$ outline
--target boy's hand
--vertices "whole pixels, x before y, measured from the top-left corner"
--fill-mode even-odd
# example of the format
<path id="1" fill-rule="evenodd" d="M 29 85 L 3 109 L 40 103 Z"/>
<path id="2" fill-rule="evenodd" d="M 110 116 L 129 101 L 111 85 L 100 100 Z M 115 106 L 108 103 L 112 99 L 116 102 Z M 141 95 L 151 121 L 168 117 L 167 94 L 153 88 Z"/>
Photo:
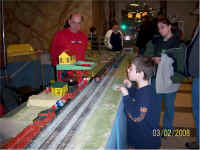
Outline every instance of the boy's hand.
<path id="1" fill-rule="evenodd" d="M 127 96 L 128 94 L 128 90 L 124 87 L 120 87 L 120 91 L 122 92 L 123 96 Z"/>
<path id="2" fill-rule="evenodd" d="M 152 60 L 157 64 L 159 64 L 161 61 L 161 57 L 152 57 Z"/>
<path id="3" fill-rule="evenodd" d="M 127 88 L 131 88 L 132 84 L 130 80 L 126 79 L 125 79 L 123 83 L 124 83 L 124 84 Z"/>

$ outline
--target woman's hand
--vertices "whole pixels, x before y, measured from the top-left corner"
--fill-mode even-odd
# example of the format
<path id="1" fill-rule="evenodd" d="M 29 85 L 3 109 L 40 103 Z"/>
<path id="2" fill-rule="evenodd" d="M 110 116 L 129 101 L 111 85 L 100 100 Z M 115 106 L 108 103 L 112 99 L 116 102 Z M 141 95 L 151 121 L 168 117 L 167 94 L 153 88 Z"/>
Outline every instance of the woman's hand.
<path id="1" fill-rule="evenodd" d="M 120 87 L 120 90 L 123 96 L 127 96 L 128 94 L 128 90 L 124 87 Z"/>
<path id="2" fill-rule="evenodd" d="M 161 61 L 161 57 L 152 57 L 152 60 L 157 64 L 159 64 Z"/>
<path id="3" fill-rule="evenodd" d="M 126 79 L 125 79 L 123 83 L 124 83 L 125 87 L 130 88 L 131 88 L 132 84 L 130 80 Z"/>

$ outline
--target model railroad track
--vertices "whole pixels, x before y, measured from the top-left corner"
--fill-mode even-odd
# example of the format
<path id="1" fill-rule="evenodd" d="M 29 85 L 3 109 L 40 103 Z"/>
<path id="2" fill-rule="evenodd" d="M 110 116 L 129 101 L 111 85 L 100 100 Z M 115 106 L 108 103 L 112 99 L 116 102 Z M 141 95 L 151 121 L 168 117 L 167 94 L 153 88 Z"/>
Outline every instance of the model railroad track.
<path id="1" fill-rule="evenodd" d="M 90 111 L 93 105 L 95 104 L 96 100 L 101 94 L 105 88 L 109 80 L 109 77 L 106 76 L 101 85 L 98 86 L 98 85 L 94 83 L 94 85 L 95 86 L 91 87 L 95 89 L 95 91 L 92 90 L 88 91 L 87 95 L 83 96 L 81 99 L 81 100 L 76 106 L 64 119 L 55 130 L 51 136 L 44 142 L 40 148 L 43 149 L 43 148 L 58 149 L 56 148 L 60 149 L 60 147 L 64 147 L 70 140 L 76 130 L 81 123 Z"/>
<path id="2" fill-rule="evenodd" d="M 58 110 L 56 118 L 43 129 L 28 146 L 25 147 L 28 149 L 62 149 L 66 147 L 81 124 L 92 110 L 94 105 L 95 105 L 100 98 L 102 94 L 106 89 L 111 82 L 114 74 L 117 68 L 124 56 L 118 56 L 120 57 L 115 57 L 112 61 L 106 64 L 105 67 L 100 70 L 95 77 L 100 77 L 102 78 L 101 82 L 98 83 L 93 80 L 91 82 L 86 88 L 82 90 L 80 94 L 76 96 L 74 100 L 73 100 L 62 109 Z M 104 76 L 103 78 L 101 77 Z"/>
<path id="3" fill-rule="evenodd" d="M 81 124 L 92 110 L 95 107 L 93 107 L 97 102 L 100 98 L 100 97 L 106 89 L 111 81 L 112 81 L 113 75 L 114 74 L 116 69 L 112 69 L 106 77 L 101 86 L 98 86 L 97 88 L 91 97 L 88 98 L 88 101 L 84 108 L 84 109 L 80 115 L 74 123 L 73 125 L 67 133 L 59 143 L 57 147 L 55 147 L 55 143 L 52 144 L 53 147 L 50 146 L 50 148 L 64 149 L 68 145 L 71 140 L 73 136 L 74 135 Z"/>

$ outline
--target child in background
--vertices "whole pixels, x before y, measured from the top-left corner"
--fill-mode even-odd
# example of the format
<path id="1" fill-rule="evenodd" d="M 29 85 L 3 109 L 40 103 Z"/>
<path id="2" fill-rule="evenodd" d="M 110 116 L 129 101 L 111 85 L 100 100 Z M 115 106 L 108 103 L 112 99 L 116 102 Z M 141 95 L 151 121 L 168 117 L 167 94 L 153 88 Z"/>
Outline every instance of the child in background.
<path id="1" fill-rule="evenodd" d="M 148 148 L 149 149 L 159 149 L 161 144 L 160 135 L 156 133 L 158 127 L 158 123 L 156 121 L 155 116 L 156 112 L 155 103 L 155 94 L 152 88 L 149 83 L 149 81 L 154 73 L 154 63 L 153 63 L 151 58 L 149 57 L 142 56 L 138 56 L 133 59 L 131 66 L 128 69 L 128 79 L 124 80 L 124 85 L 127 87 L 121 87 L 120 89 L 123 95 L 124 106 L 124 110 L 127 117 L 127 140 L 128 148 L 133 149 L 141 148 L 144 149 Z M 138 88 L 134 87 L 133 81 L 136 81 Z"/>

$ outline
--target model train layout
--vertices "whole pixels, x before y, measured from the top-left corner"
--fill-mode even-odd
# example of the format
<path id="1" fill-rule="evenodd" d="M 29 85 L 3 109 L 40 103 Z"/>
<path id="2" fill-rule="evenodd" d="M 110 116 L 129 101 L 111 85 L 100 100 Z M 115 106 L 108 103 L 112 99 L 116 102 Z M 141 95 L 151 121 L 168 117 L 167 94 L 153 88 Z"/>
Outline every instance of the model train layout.
<path id="1" fill-rule="evenodd" d="M 70 141 L 69 134 L 75 130 L 80 124 L 90 111 L 89 112 L 90 107 L 94 105 L 101 93 L 105 88 L 116 69 L 120 63 L 124 56 L 119 54 L 110 61 L 94 75 L 92 69 L 96 64 L 92 62 L 82 62 L 84 61 L 76 62 L 73 56 L 68 55 L 67 53 L 63 53 L 59 58 L 59 63 L 56 68 L 57 68 L 57 81 L 53 83 L 42 92 L 50 93 L 51 91 L 52 95 L 60 96 L 56 103 L 49 108 L 40 112 L 36 118 L 34 119 L 32 124 L 26 127 L 3 148 L 8 149 L 13 149 L 32 148 L 36 149 L 41 148 L 61 148 L 64 139 L 65 146 Z M 63 135 L 64 132 L 67 135 Z"/>

